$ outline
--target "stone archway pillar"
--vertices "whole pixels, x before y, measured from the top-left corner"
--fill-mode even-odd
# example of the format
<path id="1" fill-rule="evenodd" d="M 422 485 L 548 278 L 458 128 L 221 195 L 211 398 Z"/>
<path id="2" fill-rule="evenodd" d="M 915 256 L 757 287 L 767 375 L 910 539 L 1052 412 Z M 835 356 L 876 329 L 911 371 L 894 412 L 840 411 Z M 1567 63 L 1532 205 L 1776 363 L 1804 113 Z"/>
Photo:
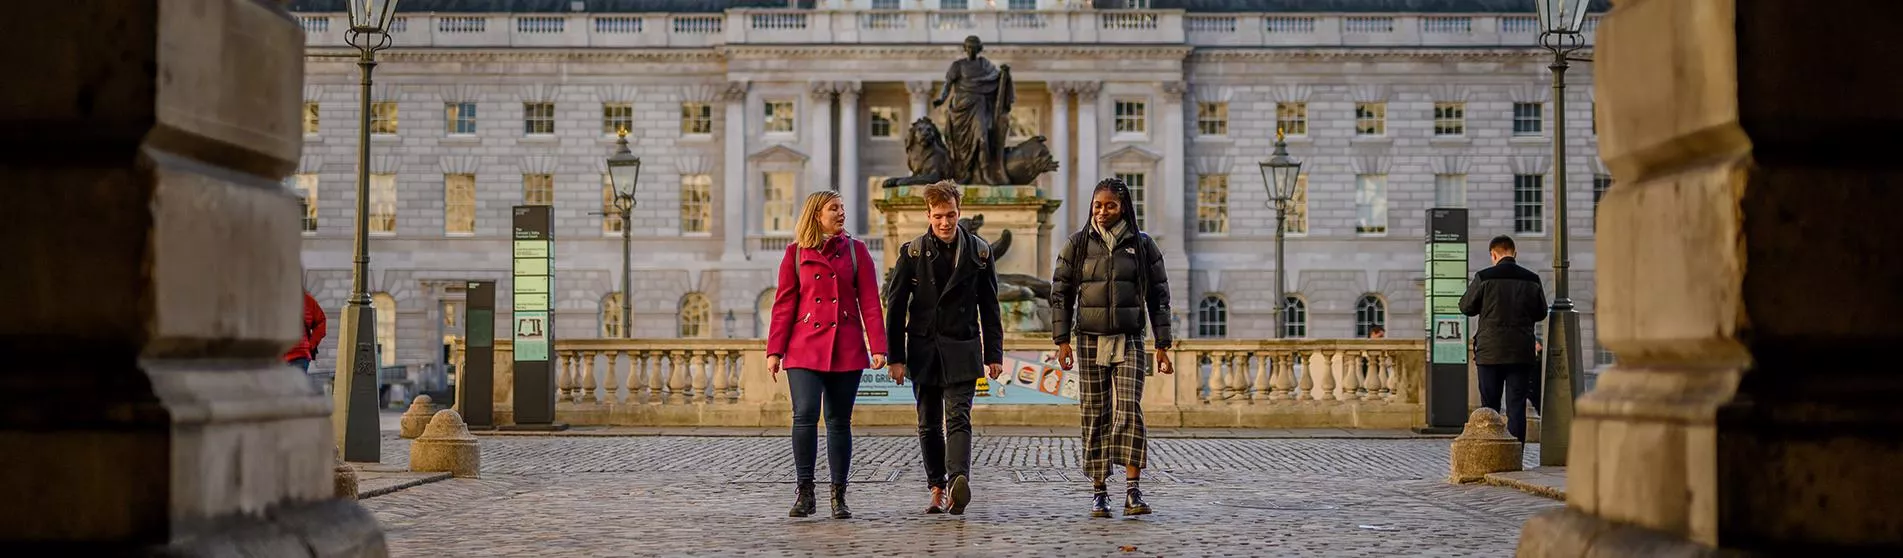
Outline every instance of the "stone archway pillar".
<path id="1" fill-rule="evenodd" d="M 1578 403 L 1569 458 L 1567 507 L 1529 520 L 1520 543 L 1521 556 L 1701 555 L 1723 550 L 1786 552 L 1800 548 L 1860 552 L 1903 545 L 1903 397 L 1895 349 L 1903 346 L 1903 180 L 1903 102 L 1894 25 L 1903 19 L 1903 2 L 1858 2 L 1828 8 L 1806 0 L 1620 0 L 1599 25 L 1595 61 L 1600 153 L 1618 182 L 1599 204 L 1597 238 L 1598 335 L 1619 360 Z"/>

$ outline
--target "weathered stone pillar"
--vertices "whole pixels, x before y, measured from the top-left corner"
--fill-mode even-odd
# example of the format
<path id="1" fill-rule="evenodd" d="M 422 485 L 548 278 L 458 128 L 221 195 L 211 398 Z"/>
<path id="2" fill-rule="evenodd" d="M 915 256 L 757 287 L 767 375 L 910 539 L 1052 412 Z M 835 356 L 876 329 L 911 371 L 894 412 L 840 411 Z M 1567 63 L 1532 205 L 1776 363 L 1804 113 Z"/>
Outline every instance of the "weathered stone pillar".
<path id="1" fill-rule="evenodd" d="M 724 235 L 722 260 L 726 262 L 744 261 L 747 257 L 744 243 L 749 229 L 747 213 L 748 204 L 746 195 L 747 173 L 746 163 L 748 154 L 746 110 L 750 83 L 746 81 L 729 81 L 720 94 L 725 105 L 723 131 L 723 185 L 721 229 Z M 499 375 L 497 386 L 503 385 Z M 499 355 L 498 362 L 505 362 Z"/>
<path id="2" fill-rule="evenodd" d="M 861 83 L 856 81 L 844 81 L 836 84 L 840 110 L 839 141 L 838 182 L 847 219 L 846 230 L 855 235 L 862 235 L 864 230 L 864 217 L 869 207 L 864 200 L 868 185 L 860 179 L 860 166 L 859 145 L 862 138 L 859 125 Z"/>
<path id="3" fill-rule="evenodd" d="M 1095 81 L 1073 82 L 1078 99 L 1077 140 L 1074 186 L 1073 193 L 1065 199 L 1074 200 L 1068 211 L 1074 225 L 1079 227 L 1088 222 L 1091 193 L 1099 179 L 1100 157 L 1098 126 L 1102 113 L 1099 99 L 1102 83 Z"/>
<path id="4" fill-rule="evenodd" d="M 834 133 L 833 105 L 835 96 L 835 83 L 830 81 L 815 81 L 809 83 L 809 99 L 811 103 L 810 118 L 796 119 L 795 128 L 796 133 L 808 134 L 811 147 L 811 160 L 808 165 L 808 180 L 804 188 L 797 193 L 794 210 L 797 211 L 806 194 L 827 190 L 835 190 Z"/>
<path id="5" fill-rule="evenodd" d="M 1903 546 L 1903 393 L 1892 357 L 1903 341 L 1903 221 L 1894 215 L 1903 202 L 1903 143 L 1894 132 L 1903 118 L 1903 75 L 1895 72 L 1894 22 L 1903 21 L 1903 2 L 1858 2 L 1853 9 L 1823 10 L 1804 0 L 1621 0 L 1599 26 L 1595 67 L 1601 155 L 1619 182 L 1600 202 L 1597 244 L 1598 336 L 1620 359 L 1579 402 L 1572 430 L 1567 508 L 1536 517 L 1522 530 L 1521 556 L 1696 555 L 1720 549 L 1754 552 L 1831 551 L 1860 556 Z"/>
<path id="6" fill-rule="evenodd" d="M 382 556 L 385 544 L 373 517 L 352 501 L 334 498 L 334 451 L 327 400 L 279 357 L 301 334 L 299 202 L 280 180 L 295 169 L 302 147 L 298 117 L 303 77 L 303 33 L 281 3 L 240 0 L 175 0 L 160 2 L 65 2 L 20 4 L 0 20 L 0 34 L 32 46 L 33 55 L 16 57 L 0 87 L 0 233 L 10 240 L 0 283 L 0 314 L 0 441 L 0 555 Z"/>
<path id="7" fill-rule="evenodd" d="M 1066 238 L 1073 230 L 1070 216 L 1076 204 L 1085 202 L 1070 198 L 1069 194 L 1073 191 L 1070 180 L 1073 163 L 1070 157 L 1070 98 L 1073 88 L 1068 82 L 1052 82 L 1047 85 L 1052 99 L 1051 116 L 1051 128 L 1048 134 L 1049 148 L 1060 165 L 1052 174 L 1048 194 L 1051 198 L 1061 200 L 1064 205 L 1052 216 L 1054 220 L 1053 226 L 1059 238 Z M 1048 270 L 1051 264 L 1040 265 L 1040 271 Z M 1048 276 L 1047 272 L 1039 276 Z"/>

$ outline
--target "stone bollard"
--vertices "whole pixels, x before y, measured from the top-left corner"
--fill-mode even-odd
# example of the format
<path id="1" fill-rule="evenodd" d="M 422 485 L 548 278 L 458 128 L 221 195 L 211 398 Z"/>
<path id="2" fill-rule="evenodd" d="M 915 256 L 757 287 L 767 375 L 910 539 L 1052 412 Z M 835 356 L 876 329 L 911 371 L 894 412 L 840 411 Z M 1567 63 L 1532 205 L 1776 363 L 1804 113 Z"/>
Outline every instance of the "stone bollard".
<path id="1" fill-rule="evenodd" d="M 469 433 L 467 426 L 457 412 L 446 409 L 437 412 L 431 419 L 421 435 L 412 444 L 410 450 L 410 472 L 450 472 L 457 477 L 477 477 L 480 463 L 480 455 L 477 439 Z"/>
<path id="2" fill-rule="evenodd" d="M 1489 408 L 1482 407 L 1473 411 L 1461 434 L 1451 444 L 1451 475 L 1449 483 L 1469 483 L 1481 481 L 1487 473 L 1522 470 L 1523 445 L 1508 433 L 1504 416 Z"/>
<path id="3" fill-rule="evenodd" d="M 342 460 L 340 451 L 333 447 L 334 463 L 334 497 L 353 500 L 357 499 L 359 488 L 358 479 L 354 468 Z"/>
<path id="4" fill-rule="evenodd" d="M 431 421 L 431 417 L 434 410 L 433 399 L 426 394 L 417 396 L 409 408 L 400 419 L 400 437 L 407 439 L 414 439 L 421 435 L 425 428 Z"/>

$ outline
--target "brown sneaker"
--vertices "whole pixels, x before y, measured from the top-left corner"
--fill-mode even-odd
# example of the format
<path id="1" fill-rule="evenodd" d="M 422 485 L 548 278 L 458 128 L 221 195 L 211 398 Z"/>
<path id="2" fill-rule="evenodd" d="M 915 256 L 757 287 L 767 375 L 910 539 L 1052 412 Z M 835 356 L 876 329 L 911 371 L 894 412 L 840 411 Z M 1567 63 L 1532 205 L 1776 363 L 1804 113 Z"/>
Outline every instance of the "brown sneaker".
<path id="1" fill-rule="evenodd" d="M 936 514 L 943 513 L 947 504 L 945 490 L 943 487 L 933 487 L 930 489 L 931 495 L 931 499 L 926 512 L 928 514 Z"/>

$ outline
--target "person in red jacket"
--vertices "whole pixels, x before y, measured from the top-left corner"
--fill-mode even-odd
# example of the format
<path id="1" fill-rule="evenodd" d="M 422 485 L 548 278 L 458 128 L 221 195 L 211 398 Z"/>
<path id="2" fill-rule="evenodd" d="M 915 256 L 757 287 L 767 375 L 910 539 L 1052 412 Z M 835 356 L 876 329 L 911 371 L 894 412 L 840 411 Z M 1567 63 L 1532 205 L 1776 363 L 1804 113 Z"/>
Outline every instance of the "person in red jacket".
<path id="1" fill-rule="evenodd" d="M 815 513 L 814 474 L 817 449 L 817 425 L 823 404 L 827 426 L 827 453 L 832 485 L 832 517 L 839 520 L 852 517 L 844 499 L 851 458 L 851 415 L 863 369 L 885 367 L 887 346 L 874 263 L 865 244 L 844 231 L 845 209 L 838 192 L 822 191 L 807 196 L 795 226 L 795 241 L 787 246 L 780 266 L 767 343 L 767 368 L 776 381 L 782 368 L 787 372 L 793 409 L 792 440 L 797 482 L 796 500 L 788 516 L 805 517 Z"/>
<path id="2" fill-rule="evenodd" d="M 283 360 L 308 374 L 310 362 L 315 358 L 319 346 L 327 333 L 327 322 L 325 313 L 315 299 L 306 290 L 303 294 L 302 329 L 303 333 L 298 343 L 283 355 Z"/>

